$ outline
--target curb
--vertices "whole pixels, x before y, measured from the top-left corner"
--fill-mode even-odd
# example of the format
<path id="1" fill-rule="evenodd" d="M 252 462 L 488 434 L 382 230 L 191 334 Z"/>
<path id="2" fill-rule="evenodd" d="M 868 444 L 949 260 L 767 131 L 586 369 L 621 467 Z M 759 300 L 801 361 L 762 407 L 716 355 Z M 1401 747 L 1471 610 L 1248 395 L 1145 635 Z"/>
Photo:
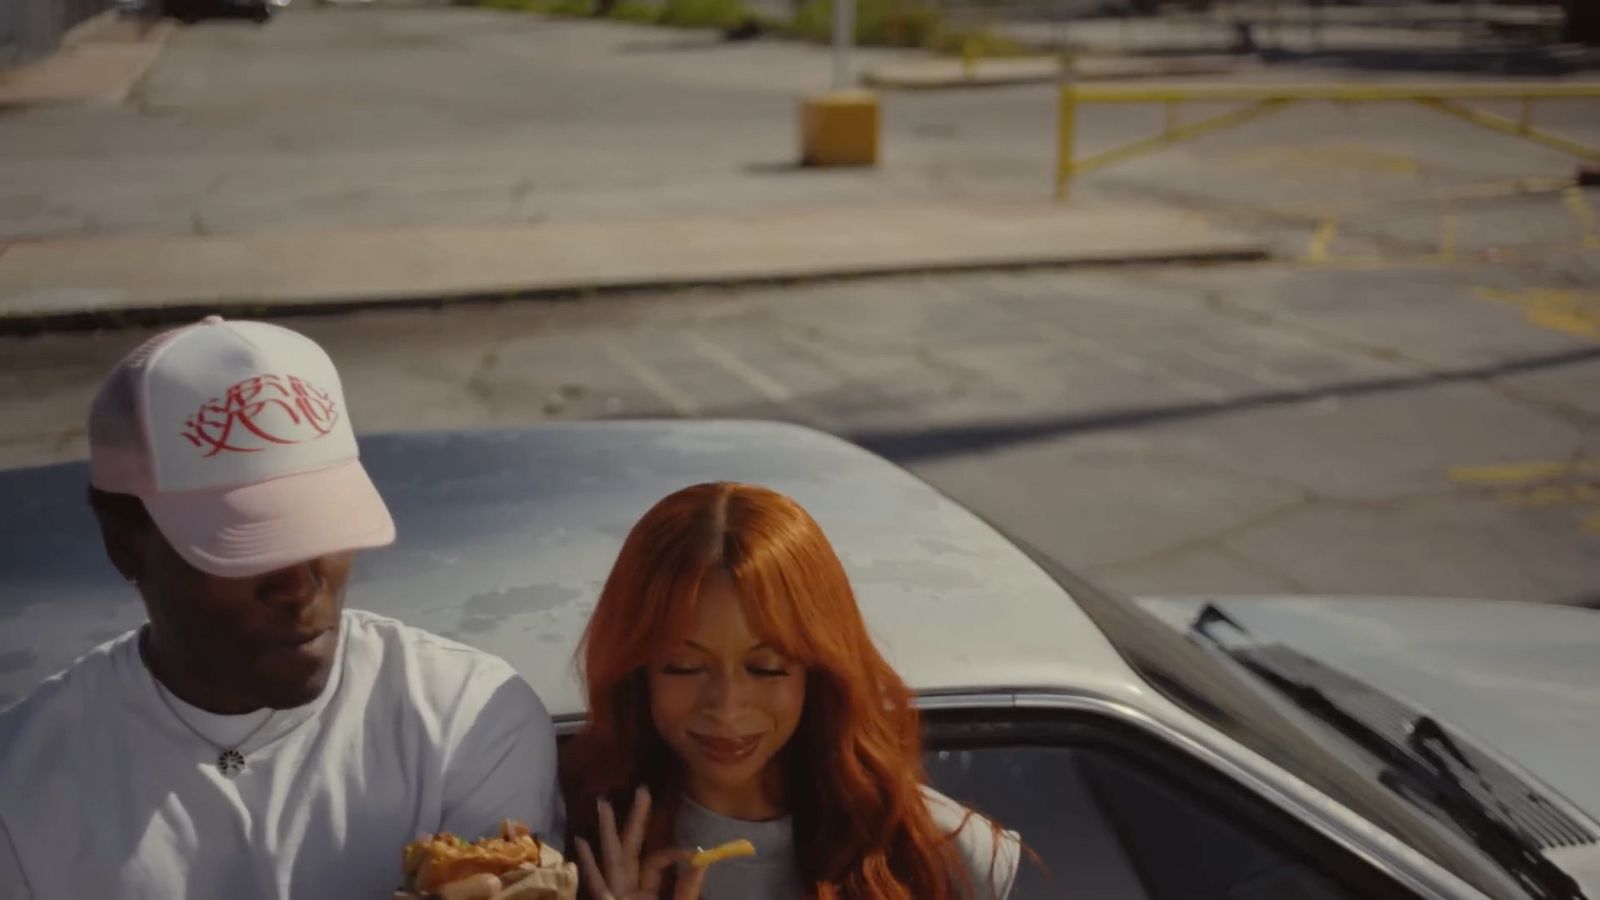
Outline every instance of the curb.
<path id="1" fill-rule="evenodd" d="M 911 91 L 993 87 L 1034 84 L 1226 75 L 1262 66 L 1260 60 L 1253 57 L 1218 55 L 1151 60 L 1137 57 L 1083 57 L 1067 66 L 1039 62 L 1035 71 L 983 73 L 984 61 L 978 61 L 972 74 L 968 74 L 954 61 L 947 66 L 954 74 L 916 74 L 913 65 L 892 66 L 866 72 L 860 78 L 864 85 L 881 89 Z M 1000 60 L 991 60 L 991 67 Z"/>
<path id="2" fill-rule="evenodd" d="M 0 337 L 26 337 L 44 333 L 144 328 L 189 322 L 211 313 L 266 319 L 300 316 L 338 315 L 369 310 L 441 309 L 452 306 L 523 302 L 569 302 L 600 297 L 620 297 L 701 289 L 774 288 L 915 276 L 1160 265 L 1224 265 L 1266 261 L 1271 255 L 1267 247 L 1231 245 L 1169 252 L 1063 256 L 1038 256 L 949 263 L 845 267 L 805 272 L 781 271 L 707 279 L 683 278 L 644 279 L 553 285 L 523 290 L 514 289 L 407 296 L 402 295 L 270 301 L 240 297 L 225 297 L 206 302 L 183 301 L 168 305 L 95 309 L 66 312 L 0 314 Z"/>
<path id="3" fill-rule="evenodd" d="M 1062 67 L 1050 72 L 1020 73 L 1012 75 L 986 75 L 976 74 L 969 76 L 963 74 L 922 78 L 869 71 L 863 74 L 860 80 L 864 86 L 886 90 L 919 91 L 1000 87 L 1033 84 L 1054 84 L 1069 79 L 1071 71 Z"/>

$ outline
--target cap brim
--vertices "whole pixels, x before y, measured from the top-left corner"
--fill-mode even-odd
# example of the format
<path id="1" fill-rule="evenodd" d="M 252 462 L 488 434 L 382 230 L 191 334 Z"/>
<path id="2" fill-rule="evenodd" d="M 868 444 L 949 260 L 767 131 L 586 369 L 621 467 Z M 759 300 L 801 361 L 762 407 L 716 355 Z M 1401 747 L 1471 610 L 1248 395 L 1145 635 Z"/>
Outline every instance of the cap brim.
<path id="1" fill-rule="evenodd" d="M 286 476 L 242 487 L 142 496 L 153 520 L 177 553 L 198 570 L 224 577 L 251 577 L 332 553 L 390 545 L 395 538 L 395 526 L 387 508 L 360 462 L 353 460 L 328 468 Z"/>

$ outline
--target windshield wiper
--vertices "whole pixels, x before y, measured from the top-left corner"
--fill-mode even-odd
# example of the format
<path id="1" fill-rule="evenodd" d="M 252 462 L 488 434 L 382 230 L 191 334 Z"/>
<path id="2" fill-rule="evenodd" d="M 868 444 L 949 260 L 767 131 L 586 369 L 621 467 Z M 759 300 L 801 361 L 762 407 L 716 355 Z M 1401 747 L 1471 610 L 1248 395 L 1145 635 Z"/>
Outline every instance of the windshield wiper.
<path id="1" fill-rule="evenodd" d="M 1304 710 L 1329 724 L 1406 777 L 1410 787 L 1423 789 L 1430 803 L 1447 815 L 1476 845 L 1520 883 L 1531 896 L 1543 900 L 1588 900 L 1576 881 L 1542 853 L 1542 844 L 1520 825 L 1494 785 L 1436 719 L 1426 714 L 1410 714 L 1404 723 L 1405 737 L 1399 741 L 1368 720 L 1361 709 L 1341 701 L 1296 670 L 1324 666 L 1283 646 L 1259 644 L 1246 629 L 1213 604 L 1207 603 L 1189 626 L 1191 636 L 1201 638 Z M 1248 647 L 1229 647 L 1210 630 L 1221 623 L 1252 642 Z M 1461 772 L 1470 773 L 1487 802 L 1479 798 L 1461 781 Z M 1530 789 L 1523 798 L 1548 811 L 1553 808 Z M 1582 827 L 1572 822 L 1562 830 L 1593 840 Z M 1340 679 L 1376 694 L 1374 689 L 1338 672 Z M 1298 656 L 1301 665 L 1283 665 Z"/>

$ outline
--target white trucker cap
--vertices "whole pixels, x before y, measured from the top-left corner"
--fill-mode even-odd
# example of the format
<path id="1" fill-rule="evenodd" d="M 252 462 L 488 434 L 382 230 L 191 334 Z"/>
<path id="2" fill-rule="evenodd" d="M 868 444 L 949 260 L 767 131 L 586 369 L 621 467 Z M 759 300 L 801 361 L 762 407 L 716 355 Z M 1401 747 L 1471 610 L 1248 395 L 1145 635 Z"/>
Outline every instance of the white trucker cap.
<path id="1" fill-rule="evenodd" d="M 225 577 L 254 576 L 330 553 L 388 545 L 394 540 L 395 524 L 361 463 L 337 371 L 326 353 L 312 340 L 280 326 L 210 316 L 199 323 L 157 335 L 124 358 L 106 375 L 92 404 L 88 424 L 91 484 L 100 490 L 139 496 L 163 535 L 186 561 L 202 571 Z"/>

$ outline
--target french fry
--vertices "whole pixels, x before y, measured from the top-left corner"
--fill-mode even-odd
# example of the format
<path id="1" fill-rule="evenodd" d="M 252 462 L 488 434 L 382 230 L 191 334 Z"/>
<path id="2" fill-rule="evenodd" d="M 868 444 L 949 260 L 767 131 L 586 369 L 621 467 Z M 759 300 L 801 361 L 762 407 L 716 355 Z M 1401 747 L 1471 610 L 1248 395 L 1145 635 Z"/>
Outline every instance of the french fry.
<path id="1" fill-rule="evenodd" d="M 755 855 L 756 850 L 753 844 L 747 840 L 736 840 L 708 849 L 701 850 L 689 858 L 688 862 L 693 868 L 704 868 L 716 863 L 728 860 Z"/>

